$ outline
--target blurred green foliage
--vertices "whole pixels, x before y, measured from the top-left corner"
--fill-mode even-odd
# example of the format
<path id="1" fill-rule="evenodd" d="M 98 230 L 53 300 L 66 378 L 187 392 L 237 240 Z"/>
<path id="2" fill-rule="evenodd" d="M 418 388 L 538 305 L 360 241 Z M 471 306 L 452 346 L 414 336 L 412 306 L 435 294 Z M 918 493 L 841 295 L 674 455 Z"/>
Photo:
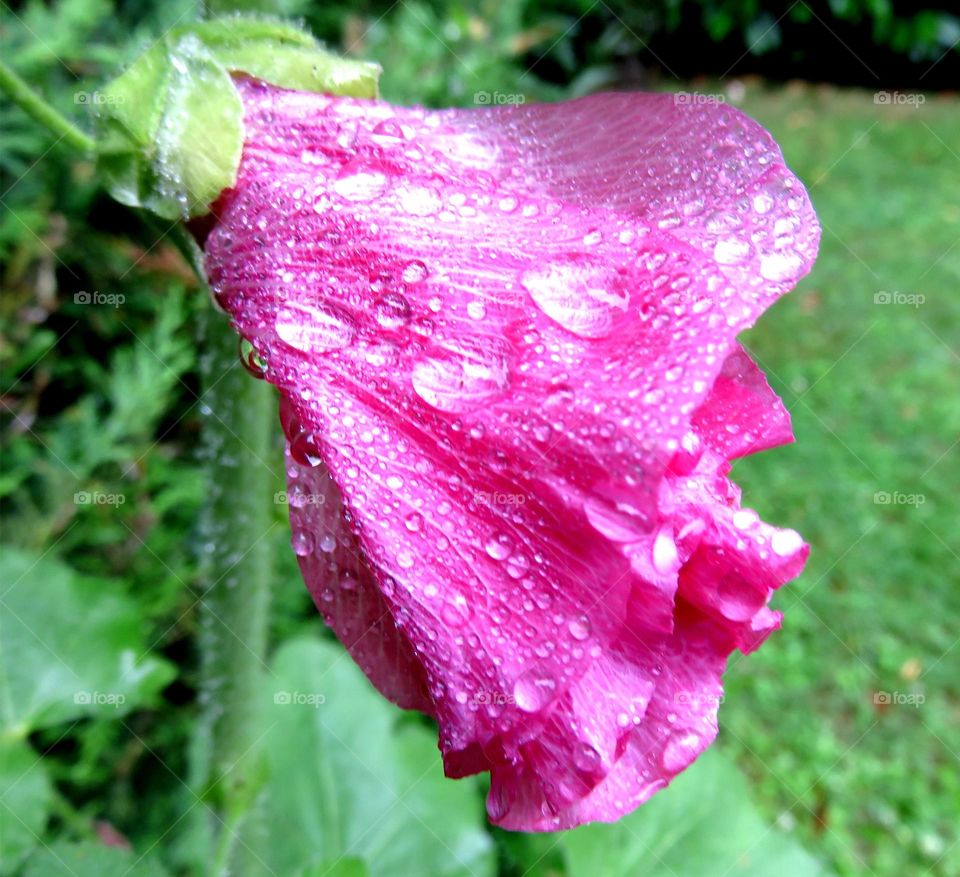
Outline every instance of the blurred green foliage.
<path id="1" fill-rule="evenodd" d="M 800 443 L 738 464 L 747 504 L 802 531 L 815 546 L 808 572 L 778 598 L 787 626 L 758 654 L 732 663 L 721 748 L 737 757 L 759 795 L 764 824 L 776 818 L 842 875 L 922 873 L 945 877 L 960 873 L 957 736 L 960 708 L 954 648 L 958 618 L 955 484 L 958 480 L 956 384 L 960 278 L 957 102 L 933 97 L 921 106 L 877 106 L 871 94 L 823 88 L 765 88 L 750 80 L 728 90 L 773 131 L 810 189 L 824 223 L 823 255 L 814 273 L 747 338 L 793 413 Z M 3 512 L 0 623 L 0 874 L 155 875 L 190 872 L 190 813 L 204 806 L 184 785 L 197 715 L 197 588 L 204 481 L 196 451 L 202 418 L 196 325 L 207 303 L 161 228 L 112 204 L 95 184 L 94 169 L 8 104 L 0 101 L 0 359 L 0 507 Z M 689 849 L 746 850 L 762 838 L 742 795 L 708 797 L 702 789 L 733 784 L 722 762 L 707 761 L 653 805 L 618 826 L 575 831 L 568 840 L 484 831 L 478 786 L 442 781 L 426 728 L 372 696 L 350 663 L 337 664 L 337 684 L 358 692 L 336 723 L 368 735 L 363 755 L 391 779 L 386 790 L 364 780 L 363 767 L 306 712 L 288 712 L 270 750 L 277 777 L 272 832 L 292 835 L 273 867 L 285 875 L 396 873 L 398 848 L 432 873 L 579 875 L 615 851 L 605 873 L 656 874 L 661 859 L 684 877 L 695 877 Z M 860 22 L 876 45 L 928 68 L 960 35 L 955 14 L 872 0 L 784 5 L 710 0 L 627 2 L 356 3 L 351 8 L 284 0 L 270 10 L 303 17 L 321 38 L 383 64 L 385 97 L 431 104 L 474 104 L 479 90 L 549 100 L 657 75 L 649 43 L 671 68 L 678 42 L 694 32 L 743 52 L 810 56 L 822 44 L 801 34 Z M 103 82 L 165 30 L 196 15 L 196 4 L 64 0 L 2 8 L 2 56 L 64 113 L 83 124 Z M 278 572 L 271 618 L 275 677 L 265 699 L 282 686 L 305 689 L 304 666 L 324 673 L 335 647 L 322 633 L 287 544 L 284 508 L 270 539 Z M 363 840 L 355 821 L 387 796 L 392 835 Z M 893 290 L 926 296 L 922 308 L 874 304 L 875 294 Z M 664 827 L 695 810 L 703 833 L 674 839 Z M 817 873 L 815 863 L 781 840 L 789 874 Z M 924 495 L 924 505 L 877 505 L 877 491 Z M 448 856 L 396 798 L 427 822 L 445 825 Z M 921 705 L 876 702 L 879 691 L 926 698 Z M 208 3 L 210 15 L 261 4 Z M 406 788 L 426 770 L 423 795 Z M 752 873 L 749 855 L 729 873 Z M 329 870 L 345 851 L 359 855 Z"/>

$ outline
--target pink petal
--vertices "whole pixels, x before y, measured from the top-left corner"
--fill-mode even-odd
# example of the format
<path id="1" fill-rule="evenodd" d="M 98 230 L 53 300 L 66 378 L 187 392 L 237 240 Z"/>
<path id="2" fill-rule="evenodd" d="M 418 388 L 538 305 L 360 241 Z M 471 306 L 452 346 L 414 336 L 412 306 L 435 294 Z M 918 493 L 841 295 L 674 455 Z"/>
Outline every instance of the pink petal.
<path id="1" fill-rule="evenodd" d="M 290 489 L 328 496 L 324 505 L 294 504 L 290 514 L 305 578 L 324 616 L 386 696 L 436 716 L 447 774 L 492 773 L 489 815 L 507 828 L 542 830 L 617 817 L 642 802 L 697 756 L 715 735 L 721 671 L 732 648 L 753 649 L 780 620 L 766 605 L 772 591 L 800 572 L 807 550 L 797 535 L 759 523 L 726 478 L 730 458 L 790 440 L 789 418 L 734 337 L 809 269 L 819 231 L 804 190 L 786 169 L 770 135 L 731 107 L 677 106 L 670 95 L 600 95 L 564 104 L 437 112 L 292 92 L 241 81 L 248 133 L 237 185 L 217 204 L 218 222 L 207 242 L 208 270 L 219 300 L 268 364 L 267 377 L 282 390 L 292 458 Z"/>

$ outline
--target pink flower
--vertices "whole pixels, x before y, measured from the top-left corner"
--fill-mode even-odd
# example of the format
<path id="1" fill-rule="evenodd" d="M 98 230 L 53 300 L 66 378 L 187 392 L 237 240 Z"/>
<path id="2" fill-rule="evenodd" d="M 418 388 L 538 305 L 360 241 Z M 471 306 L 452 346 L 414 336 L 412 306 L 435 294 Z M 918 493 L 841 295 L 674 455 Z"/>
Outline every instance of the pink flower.
<path id="1" fill-rule="evenodd" d="M 206 244 L 209 273 L 219 300 L 265 363 L 265 377 L 282 390 L 294 546 L 307 584 L 325 618 L 376 686 L 394 702 L 436 717 L 447 776 L 490 771 L 489 816 L 507 829 L 549 830 L 620 817 L 661 789 L 713 741 L 727 655 L 756 648 L 781 619 L 766 606 L 773 591 L 800 573 L 808 550 L 796 532 L 771 527 L 739 504 L 739 491 L 727 478 L 731 459 L 792 440 L 787 412 L 735 338 L 811 267 L 819 229 L 805 192 L 765 130 L 730 106 L 683 104 L 664 94 L 605 94 L 561 104 L 445 111 L 400 108 L 379 102 L 283 91 L 248 81 L 241 83 L 246 112 L 246 141 L 237 183 L 216 205 L 218 221 Z"/>

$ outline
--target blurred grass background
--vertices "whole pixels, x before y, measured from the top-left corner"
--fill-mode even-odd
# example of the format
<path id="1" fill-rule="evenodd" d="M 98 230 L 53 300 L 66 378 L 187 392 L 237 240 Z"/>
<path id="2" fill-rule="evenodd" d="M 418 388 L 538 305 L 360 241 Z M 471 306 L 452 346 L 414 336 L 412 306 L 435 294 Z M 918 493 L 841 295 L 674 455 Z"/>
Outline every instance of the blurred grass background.
<path id="1" fill-rule="evenodd" d="M 960 546 L 957 530 L 960 471 L 960 101 L 944 88 L 957 82 L 959 22 L 946 5 L 862 2 L 771 4 L 667 0 L 644 4 L 572 2 L 358 3 L 349 8 L 298 2 L 276 3 L 274 11 L 301 16 L 329 43 L 382 63 L 385 98 L 436 105 L 472 104 L 477 90 L 552 100 L 606 87 L 684 88 L 723 95 L 768 126 L 810 191 L 824 227 L 820 261 L 798 290 L 777 305 L 745 339 L 793 414 L 798 444 L 739 462 L 734 472 L 748 504 L 769 520 L 798 528 L 814 547 L 805 575 L 775 598 L 786 626 L 753 656 L 732 660 L 719 746 L 743 768 L 764 820 L 793 835 L 838 874 L 960 876 Z M 126 707 L 24 715 L 1 705 L 0 798 L 9 787 L 0 839 L 0 873 L 48 874 L 35 856 L 41 840 L 126 837 L 139 852 L 158 846 L 171 873 L 184 873 L 175 827 L 185 811 L 182 785 L 196 712 L 197 559 L 203 549 L 196 527 L 204 497 L 196 446 L 204 411 L 198 388 L 197 316 L 204 305 L 188 271 L 157 229 L 111 203 L 93 182 L 93 169 L 5 102 L 0 105 L 0 255 L 3 259 L 0 322 L 4 591 L 25 599 L 0 605 L 8 634 L 13 611 L 54 629 L 66 649 L 71 625 L 43 606 L 43 588 L 77 575 L 91 617 L 103 598 L 128 627 L 75 642 L 79 660 L 108 641 L 149 656 L 151 671 L 127 696 Z M 3 6 L 0 33 L 2 55 L 66 114 L 85 123 L 84 95 L 174 23 L 196 15 L 194 4 L 64 0 Z M 289 550 L 283 505 L 270 538 L 278 568 L 271 637 L 279 645 L 320 628 Z M 502 873 L 578 874 L 573 844 L 560 856 L 552 839 L 517 839 L 496 833 L 496 856 Z M 57 664 L 27 638 L 21 650 L 4 645 L 4 670 L 41 688 Z M 124 497 L 123 505 L 77 503 L 81 491 Z M 877 98 L 899 87 L 919 90 L 924 102 Z M 82 293 L 114 296 L 112 303 L 88 304 Z M 217 2 L 211 15 L 253 5 Z M 42 774 L 33 769 L 24 752 L 42 754 Z"/>

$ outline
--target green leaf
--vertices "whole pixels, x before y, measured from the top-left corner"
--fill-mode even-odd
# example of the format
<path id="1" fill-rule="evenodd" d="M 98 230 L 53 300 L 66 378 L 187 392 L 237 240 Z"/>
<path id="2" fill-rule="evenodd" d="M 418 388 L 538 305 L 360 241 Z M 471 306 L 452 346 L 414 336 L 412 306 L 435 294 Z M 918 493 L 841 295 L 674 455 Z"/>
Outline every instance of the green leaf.
<path id="1" fill-rule="evenodd" d="M 265 792 L 266 836 L 284 840 L 270 845 L 259 854 L 277 874 L 295 873 L 298 869 L 351 856 L 362 859 L 371 874 L 428 874 L 432 877 L 487 877 L 494 866 L 490 837 L 486 832 L 476 783 L 444 779 L 434 734 L 382 698 L 338 645 L 302 637 L 284 644 L 275 658 L 266 693 L 266 746 L 269 778 Z"/>
<path id="2" fill-rule="evenodd" d="M 147 855 L 141 856 L 131 851 L 107 846 L 94 842 L 76 844 L 63 842 L 58 842 L 31 857 L 23 877 L 167 877 L 168 872 L 158 864 L 155 859 Z"/>
<path id="3" fill-rule="evenodd" d="M 36 729 L 87 716 L 119 716 L 146 702 L 173 677 L 173 666 L 148 654 L 136 605 L 109 580 L 80 577 L 59 561 L 6 547 L 0 554 L 0 578 L 6 589 L 0 596 L 0 733 L 11 738 L 21 738 Z"/>
<path id="4" fill-rule="evenodd" d="M 52 795 L 51 785 L 42 761 L 23 741 L 0 739 L 0 829 L 0 873 L 6 873 L 16 869 L 26 855 L 35 848 L 46 824 Z"/>
<path id="5" fill-rule="evenodd" d="M 332 861 L 325 861 L 316 865 L 309 866 L 298 873 L 296 877 L 370 877 L 370 873 L 363 860 L 353 857 L 345 857 Z"/>
<path id="6" fill-rule="evenodd" d="M 617 823 L 587 825 L 562 835 L 560 842 L 566 853 L 570 877 L 712 877 L 722 874 L 726 877 L 824 877 L 822 866 L 786 835 L 767 826 L 751 804 L 747 784 L 737 769 L 712 749 L 655 798 Z"/>
<path id="7" fill-rule="evenodd" d="M 341 58 L 324 50 L 310 35 L 289 24 L 269 19 L 235 16 L 174 28 L 95 97 L 99 123 L 98 166 L 113 196 L 124 204 L 143 207 L 169 220 L 204 214 L 222 191 L 234 183 L 243 145 L 243 109 L 231 75 L 242 72 L 282 87 L 361 97 L 375 97 L 380 69 L 376 64 Z"/>

